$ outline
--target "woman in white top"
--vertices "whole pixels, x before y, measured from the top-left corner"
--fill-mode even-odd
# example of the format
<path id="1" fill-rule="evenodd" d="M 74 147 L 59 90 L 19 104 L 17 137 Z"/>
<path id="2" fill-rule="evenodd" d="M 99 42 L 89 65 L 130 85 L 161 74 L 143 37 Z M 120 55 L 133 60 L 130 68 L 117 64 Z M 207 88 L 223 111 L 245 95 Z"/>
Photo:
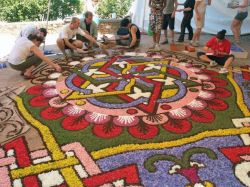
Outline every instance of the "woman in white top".
<path id="1" fill-rule="evenodd" d="M 28 79 L 33 78 L 32 73 L 33 69 L 44 61 L 44 62 L 53 67 L 56 71 L 60 72 L 62 68 L 47 57 L 39 50 L 39 46 L 40 46 L 44 39 L 42 36 L 36 35 L 31 35 L 28 37 L 29 38 L 25 37 L 18 38 L 9 56 L 8 61 L 11 67 L 14 69 L 23 72 L 20 74 L 24 75 L 24 77 Z"/>
<path id="2" fill-rule="evenodd" d="M 245 19 L 247 18 L 248 14 L 248 10 L 249 0 L 239 0 L 239 4 L 231 7 L 231 8 L 236 9 L 237 7 L 238 11 L 237 14 L 234 18 L 231 25 L 231 29 L 234 35 L 234 38 L 236 43 L 240 43 L 240 39 L 241 27 L 244 20 Z"/>

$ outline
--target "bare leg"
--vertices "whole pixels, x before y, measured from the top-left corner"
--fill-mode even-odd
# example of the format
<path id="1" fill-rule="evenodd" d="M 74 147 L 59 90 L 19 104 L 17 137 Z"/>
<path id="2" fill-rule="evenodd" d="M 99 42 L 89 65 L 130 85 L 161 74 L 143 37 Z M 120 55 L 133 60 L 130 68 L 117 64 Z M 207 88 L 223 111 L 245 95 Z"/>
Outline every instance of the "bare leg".
<path id="1" fill-rule="evenodd" d="M 172 39 L 172 43 L 174 43 L 174 35 L 175 33 L 173 32 L 175 31 L 170 29 L 169 31 Z"/>
<path id="2" fill-rule="evenodd" d="M 153 41 L 155 45 L 156 42 L 156 33 L 153 33 Z"/>
<path id="3" fill-rule="evenodd" d="M 229 57 L 225 63 L 224 68 L 228 68 L 232 63 L 234 60 L 233 56 L 232 58 L 231 56 L 230 59 Z"/>
<path id="4" fill-rule="evenodd" d="M 153 33 L 153 46 L 149 48 L 151 49 L 154 49 L 156 44 L 156 33 Z"/>
<path id="5" fill-rule="evenodd" d="M 234 19 L 231 25 L 231 29 L 234 35 L 234 38 L 236 42 L 239 41 L 240 34 L 241 22 L 238 20 Z"/>
<path id="6" fill-rule="evenodd" d="M 200 41 L 201 29 L 197 29 L 199 30 L 197 34 L 197 41 Z"/>
<path id="7" fill-rule="evenodd" d="M 192 41 L 199 41 L 200 40 L 201 28 L 197 28 L 195 31 Z"/>
<path id="8" fill-rule="evenodd" d="M 165 41 L 169 40 L 168 39 L 168 30 L 166 30 L 168 29 L 164 30 Z"/>
<path id="9" fill-rule="evenodd" d="M 204 62 L 210 63 L 212 60 L 207 57 L 209 56 L 205 55 L 201 55 L 200 57 L 199 55 L 199 59 L 203 61 Z"/>
<path id="10" fill-rule="evenodd" d="M 35 67 L 36 66 L 32 66 L 28 68 L 27 68 L 24 73 L 24 76 L 29 77 L 30 77 L 32 76 L 32 72 Z"/>
<path id="11" fill-rule="evenodd" d="M 66 62 L 68 62 L 68 57 L 65 51 L 65 44 L 63 39 L 57 39 L 57 45 L 60 50 L 63 54 L 65 58 Z"/>
<path id="12" fill-rule="evenodd" d="M 160 40 L 161 34 L 161 32 L 157 32 L 159 33 L 156 33 L 156 42 L 158 45 Z"/>
<path id="13" fill-rule="evenodd" d="M 235 28 L 235 40 L 238 42 L 240 39 L 240 35 L 241 23 L 239 22 Z"/>
<path id="14" fill-rule="evenodd" d="M 240 21 L 239 26 L 237 28 L 237 35 L 239 39 L 240 42 L 241 31 L 242 23 L 244 22 Z"/>
<path id="15" fill-rule="evenodd" d="M 197 30 L 196 28 L 194 35 L 192 39 L 193 42 L 197 40 Z"/>
<path id="16" fill-rule="evenodd" d="M 66 55 L 65 50 L 65 45 L 63 39 L 57 39 L 57 45 L 61 52 L 65 55 Z"/>
<path id="17" fill-rule="evenodd" d="M 75 40 L 72 44 L 76 47 L 80 49 L 83 47 L 83 42 L 79 40 Z"/>

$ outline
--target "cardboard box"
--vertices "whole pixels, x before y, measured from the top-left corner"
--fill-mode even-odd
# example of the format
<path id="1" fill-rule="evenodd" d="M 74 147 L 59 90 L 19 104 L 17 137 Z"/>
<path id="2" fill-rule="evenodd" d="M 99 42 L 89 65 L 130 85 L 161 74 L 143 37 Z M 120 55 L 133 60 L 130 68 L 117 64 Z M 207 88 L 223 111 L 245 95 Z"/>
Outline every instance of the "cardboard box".
<path id="1" fill-rule="evenodd" d="M 191 45 L 186 45 L 185 48 L 186 51 L 191 52 L 195 52 L 196 51 L 195 47 L 194 47 Z"/>
<path id="2" fill-rule="evenodd" d="M 246 51 L 238 45 L 236 44 L 232 44 L 231 49 L 231 54 L 232 54 L 236 57 L 234 58 L 243 59 L 247 59 L 248 57 L 248 52 Z"/>
<path id="3" fill-rule="evenodd" d="M 170 50 L 173 51 L 184 51 L 185 49 L 185 45 L 183 44 L 170 44 Z"/>

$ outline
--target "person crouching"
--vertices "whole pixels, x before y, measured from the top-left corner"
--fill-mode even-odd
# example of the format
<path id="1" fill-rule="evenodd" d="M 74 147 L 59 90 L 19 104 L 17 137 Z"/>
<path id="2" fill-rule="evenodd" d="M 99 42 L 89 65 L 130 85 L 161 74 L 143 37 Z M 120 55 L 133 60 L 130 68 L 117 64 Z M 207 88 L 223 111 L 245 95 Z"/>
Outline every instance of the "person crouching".
<path id="1" fill-rule="evenodd" d="M 124 18 L 121 22 L 121 27 L 129 29 L 128 30 L 128 34 L 123 36 L 119 36 L 120 40 L 126 40 L 127 38 L 127 43 L 124 45 L 126 45 L 131 49 L 133 49 L 139 47 L 140 43 L 141 35 L 139 28 L 135 24 L 131 23 L 131 22 L 128 18 Z"/>
<path id="2" fill-rule="evenodd" d="M 44 55 L 42 51 L 40 51 L 39 47 L 44 40 L 45 39 L 41 36 L 37 35 L 29 35 L 27 39 L 27 37 L 21 37 L 16 40 L 15 45 L 10 53 L 8 60 L 10 67 L 18 71 L 21 71 L 21 73 L 26 79 L 30 79 L 33 78 L 32 73 L 33 69 L 43 62 L 44 60 L 44 62 L 53 67 L 56 71 L 61 72 L 61 67 L 57 64 L 53 63 L 53 61 Z"/>

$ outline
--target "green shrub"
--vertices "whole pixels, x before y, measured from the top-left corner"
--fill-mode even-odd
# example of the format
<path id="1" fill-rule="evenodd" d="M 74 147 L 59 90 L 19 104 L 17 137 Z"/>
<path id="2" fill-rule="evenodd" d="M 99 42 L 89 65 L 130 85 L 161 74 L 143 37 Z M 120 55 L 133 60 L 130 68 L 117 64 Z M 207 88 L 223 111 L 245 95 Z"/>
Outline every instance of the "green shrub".
<path id="1" fill-rule="evenodd" d="M 117 17 L 117 18 L 121 18 L 125 16 L 130 8 L 131 4 L 132 4 L 133 0 L 101 0 L 98 5 L 97 12 L 100 18 L 105 19 L 111 18 L 112 17 L 112 13 L 116 13 Z"/>
<path id="2" fill-rule="evenodd" d="M 68 16 L 72 16 L 73 14 L 77 14 L 82 12 L 83 8 L 84 7 L 82 2 L 80 1 L 82 0 L 51 0 L 51 16 L 51 20 L 55 20 L 59 18 L 63 19 Z"/>
<path id="3" fill-rule="evenodd" d="M 11 22 L 26 21 L 39 21 L 46 20 L 47 16 L 47 10 L 48 0 L 1 0 L 0 16 L 0 20 L 5 21 Z M 64 18 L 73 14 L 81 12 L 82 8 L 81 0 L 51 0 L 50 20 L 55 20 L 59 18 L 63 19 Z"/>

